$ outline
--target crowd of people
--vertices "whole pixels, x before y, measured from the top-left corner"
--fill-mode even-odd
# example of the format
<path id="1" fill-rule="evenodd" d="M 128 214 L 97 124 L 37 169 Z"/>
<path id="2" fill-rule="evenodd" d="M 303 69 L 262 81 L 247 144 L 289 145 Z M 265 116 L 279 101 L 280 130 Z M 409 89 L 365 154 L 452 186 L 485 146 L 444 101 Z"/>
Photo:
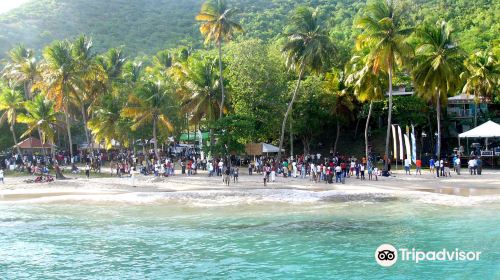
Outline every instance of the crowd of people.
<path id="1" fill-rule="evenodd" d="M 64 172 L 68 170 L 75 174 L 81 172 L 79 166 L 83 165 L 86 177 L 90 178 L 91 171 L 100 172 L 103 165 L 109 163 L 110 173 L 119 177 L 132 177 L 136 174 L 151 175 L 158 177 L 172 177 L 179 171 L 179 175 L 192 176 L 197 175 L 199 170 L 207 171 L 209 177 L 218 176 L 222 177 L 222 181 L 228 186 L 231 181 L 237 183 L 243 163 L 248 166 L 248 175 L 260 175 L 264 184 L 275 182 L 277 177 L 308 179 L 313 182 L 338 183 L 344 183 L 346 178 L 356 178 L 362 180 L 378 180 L 378 177 L 390 175 L 391 162 L 387 172 L 382 172 L 373 161 L 365 158 L 358 159 L 353 156 L 348 157 L 340 154 L 324 157 L 320 154 L 306 155 L 301 155 L 280 159 L 273 157 L 259 156 L 242 160 L 233 156 L 229 158 L 225 157 L 209 159 L 202 158 L 196 153 L 177 156 L 162 152 L 158 160 L 153 150 L 136 152 L 124 149 L 118 151 L 89 153 L 85 151 L 80 151 L 71 158 L 68 152 L 58 152 L 54 158 L 50 155 L 12 154 L 4 159 L 0 167 L 1 173 L 0 181 L 3 181 L 3 170 L 7 169 L 34 174 L 48 175 L 50 169 L 60 170 Z M 429 172 L 437 177 L 451 177 L 451 168 L 459 176 L 461 171 L 461 158 L 456 153 L 452 160 L 429 158 Z M 413 166 L 415 169 L 414 175 L 422 175 L 422 159 L 417 159 L 414 163 L 407 157 L 403 162 L 405 174 L 411 175 Z M 482 160 L 478 157 L 471 157 L 467 164 L 470 175 L 481 175 L 482 169 Z"/>

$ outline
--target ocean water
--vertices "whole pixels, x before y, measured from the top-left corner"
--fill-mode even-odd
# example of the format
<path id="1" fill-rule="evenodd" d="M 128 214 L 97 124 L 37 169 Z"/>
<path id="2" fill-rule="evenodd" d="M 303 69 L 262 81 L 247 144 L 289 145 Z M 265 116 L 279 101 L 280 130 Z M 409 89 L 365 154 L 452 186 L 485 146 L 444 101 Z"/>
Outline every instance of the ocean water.
<path id="1" fill-rule="evenodd" d="M 327 198 L 265 201 L 244 196 L 212 193 L 209 197 L 198 197 L 191 195 L 176 195 L 174 199 L 156 194 L 139 194 L 124 196 L 119 199 L 74 197 L 11 203 L 0 203 L 0 279 L 500 279 L 500 205 L 497 200 L 472 203 L 466 198 L 438 195 L 419 197 L 364 196 L 344 198 L 336 196 Z M 419 263 L 398 261 L 394 266 L 386 268 L 378 265 L 374 258 L 375 249 L 382 243 L 389 243 L 398 248 L 414 248 L 425 251 L 457 248 L 467 251 L 482 251 L 480 261 L 426 261 Z M 296 192 L 295 197 L 314 196 L 316 195 Z"/>

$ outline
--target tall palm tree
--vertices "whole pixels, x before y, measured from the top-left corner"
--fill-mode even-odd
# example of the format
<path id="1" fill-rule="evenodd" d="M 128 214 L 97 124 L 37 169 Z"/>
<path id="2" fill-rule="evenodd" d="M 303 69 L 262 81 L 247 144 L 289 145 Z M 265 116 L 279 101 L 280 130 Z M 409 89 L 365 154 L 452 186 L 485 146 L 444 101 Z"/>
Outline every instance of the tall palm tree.
<path id="1" fill-rule="evenodd" d="M 361 49 L 367 47 L 370 51 L 369 55 L 371 60 L 373 60 L 373 69 L 377 75 L 379 69 L 385 70 L 388 74 L 388 91 L 389 103 L 385 152 L 386 159 L 384 169 L 388 170 L 390 133 L 392 118 L 393 101 L 392 90 L 392 83 L 394 70 L 396 66 L 406 64 L 407 60 L 412 55 L 412 50 L 410 46 L 406 41 L 407 36 L 413 31 L 413 28 L 404 28 L 402 25 L 401 8 L 396 5 L 395 0 L 377 0 L 370 3 L 365 9 L 363 16 L 357 19 L 355 23 L 357 27 L 362 29 L 362 33 L 358 37 L 356 41 L 356 48 Z"/>
<path id="2" fill-rule="evenodd" d="M 17 112 L 24 106 L 23 104 L 24 100 L 22 94 L 10 88 L 4 87 L 0 95 L 0 111 L 4 111 L 0 117 L 0 125 L 6 122 L 9 124 L 10 129 L 18 154 L 20 154 L 20 150 L 18 146 L 17 139 L 14 127 L 16 123 L 17 119 Z"/>
<path id="3" fill-rule="evenodd" d="M 435 25 L 426 24 L 416 30 L 416 35 L 419 40 L 418 46 L 416 52 L 415 64 L 413 73 L 415 86 L 418 94 L 429 101 L 435 100 L 436 107 L 437 127 L 438 134 L 437 139 L 437 156 L 440 160 L 441 154 L 441 107 L 446 103 L 448 94 L 457 92 L 461 85 L 460 74 L 463 68 L 463 53 L 456 43 L 452 40 L 451 31 L 446 22 L 439 22 Z"/>
<path id="4" fill-rule="evenodd" d="M 19 45 L 8 52 L 8 61 L 5 66 L 2 72 L 4 77 L 5 77 L 10 81 L 23 86 L 25 99 L 28 100 L 32 97 L 32 87 L 37 79 L 39 78 L 39 65 L 33 50 L 25 48 L 23 45 Z"/>
<path id="5" fill-rule="evenodd" d="M 373 61 L 367 56 L 353 56 L 353 57 L 347 67 L 350 73 L 346 80 L 347 84 L 353 87 L 354 93 L 359 101 L 364 102 L 370 102 L 364 133 L 365 139 L 365 158 L 369 160 L 369 147 L 368 132 L 374 101 L 381 100 L 383 99 L 386 91 L 387 83 L 387 74 L 381 70 L 376 75 L 373 66 Z"/>
<path id="6" fill-rule="evenodd" d="M 338 73 L 330 72 L 326 73 L 324 82 L 327 92 L 333 93 L 335 97 L 335 102 L 333 105 L 333 115 L 336 120 L 336 137 L 333 149 L 333 153 L 335 154 L 337 150 L 338 142 L 340 134 L 341 123 L 349 121 L 352 117 L 352 111 L 354 110 L 355 106 L 351 89 L 346 82 L 346 78 L 343 72 Z"/>
<path id="7" fill-rule="evenodd" d="M 172 108 L 176 107 L 174 101 L 175 88 L 173 86 L 170 82 L 163 82 L 159 81 L 155 82 L 147 81 L 141 85 L 136 93 L 130 96 L 129 103 L 122 111 L 122 116 L 131 118 L 133 122 L 131 129 L 134 130 L 143 125 L 152 122 L 153 130 L 154 151 L 157 160 L 159 160 L 160 156 L 158 152 L 157 130 L 159 126 L 171 132 L 172 132 L 174 128 L 171 122 Z"/>
<path id="8" fill-rule="evenodd" d="M 93 151 L 93 144 L 94 142 L 88 126 L 88 116 L 93 106 L 95 106 L 98 100 L 98 94 L 105 92 L 107 83 L 106 78 L 106 74 L 102 66 L 95 59 L 95 54 L 92 50 L 92 39 L 82 35 L 75 40 L 72 45 L 72 55 L 78 69 L 77 71 L 81 80 L 79 89 L 73 94 L 75 105 L 80 109 L 82 117 L 86 139 L 89 148 Z"/>
<path id="9" fill-rule="evenodd" d="M 477 126 L 477 118 L 478 104 L 481 100 L 490 101 L 493 99 L 493 94 L 499 86 L 500 80 L 500 67 L 497 59 L 491 51 L 475 51 L 465 62 L 465 64 L 467 71 L 461 74 L 461 78 L 467 81 L 462 91 L 468 94 L 473 94 L 475 98 L 475 103 L 474 126 Z"/>
<path id="10" fill-rule="evenodd" d="M 18 122 L 23 123 L 28 125 L 27 131 L 20 137 L 24 137 L 31 134 L 35 129 L 38 131 L 41 142 L 44 144 L 48 142 L 52 148 L 52 155 L 55 155 L 54 141 L 55 127 L 57 125 L 59 112 L 55 110 L 54 102 L 46 98 L 42 95 L 38 95 L 31 101 L 27 101 L 25 104 L 26 114 L 20 114 L 18 117 Z"/>
<path id="11" fill-rule="evenodd" d="M 196 17 L 196 21 L 201 21 L 200 31 L 205 38 L 205 44 L 212 42 L 217 45 L 219 54 L 219 77 L 220 81 L 219 83 L 221 90 L 221 98 L 220 117 L 222 117 L 224 112 L 223 110 L 225 97 L 222 58 L 222 45 L 223 41 L 229 41 L 233 39 L 235 33 L 239 32 L 243 32 L 243 28 L 233 18 L 237 10 L 229 8 L 225 0 L 207 0 L 202 4 L 200 12 Z"/>
<path id="12" fill-rule="evenodd" d="M 43 81 L 40 86 L 46 94 L 48 98 L 53 100 L 57 111 L 62 109 L 64 114 L 69 145 L 70 156 L 73 157 L 73 145 L 71 131 L 70 115 L 71 113 L 70 108 L 71 102 L 79 88 L 82 88 L 81 73 L 77 63 L 73 56 L 72 44 L 67 41 L 56 41 L 44 49 L 43 55 L 46 61 L 42 66 L 42 77 Z"/>
<path id="13" fill-rule="evenodd" d="M 228 108 L 222 108 L 218 100 L 221 94 L 218 90 L 220 81 L 217 72 L 217 60 L 209 57 L 197 56 L 191 56 L 182 64 L 177 63 L 174 67 L 174 73 L 180 85 L 180 89 L 183 101 L 182 102 L 183 110 L 187 113 L 192 113 L 191 121 L 198 122 L 205 118 L 209 123 L 213 123 L 221 116 L 217 114 L 221 109 L 226 110 Z M 213 128 L 210 128 L 210 143 L 213 148 L 214 142 Z"/>
<path id="14" fill-rule="evenodd" d="M 317 11 L 313 11 L 306 7 L 298 7 L 291 16 L 291 20 L 288 26 L 288 34 L 287 41 L 283 47 L 282 51 L 286 57 L 287 66 L 291 69 L 298 71 L 298 76 L 297 83 L 283 120 L 281 131 L 278 157 L 281 158 L 281 152 L 283 145 L 285 129 L 287 120 L 297 96 L 298 91 L 306 68 L 315 72 L 320 72 L 325 64 L 333 53 L 333 45 L 325 29 L 323 29 L 318 20 Z"/>

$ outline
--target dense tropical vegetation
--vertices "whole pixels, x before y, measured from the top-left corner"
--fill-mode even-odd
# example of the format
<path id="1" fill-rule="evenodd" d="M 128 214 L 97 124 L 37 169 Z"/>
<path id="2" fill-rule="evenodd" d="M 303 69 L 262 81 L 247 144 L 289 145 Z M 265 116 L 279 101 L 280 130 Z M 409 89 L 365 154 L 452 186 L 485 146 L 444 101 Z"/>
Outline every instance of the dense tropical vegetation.
<path id="1" fill-rule="evenodd" d="M 34 133 L 44 141 L 73 153 L 73 143 L 90 143 L 87 149 L 92 150 L 96 141 L 110 148 L 114 146 L 131 147 L 146 140 L 153 145 L 157 158 L 160 146 L 188 131 L 210 131 L 210 141 L 204 143 L 206 150 L 219 155 L 230 151 L 241 152 L 247 142 L 273 142 L 293 154 L 293 145 L 298 144 L 305 153 L 329 150 L 368 156 L 370 146 L 381 155 L 389 155 L 390 124 L 414 125 L 420 133 L 438 130 L 437 145 L 440 151 L 444 116 L 441 112 L 447 97 L 463 92 L 474 96 L 478 102 L 499 102 L 499 86 L 500 24 L 494 14 L 500 7 L 497 1 L 470 2 L 370 0 L 366 3 L 352 0 L 326 1 L 310 1 L 304 6 L 297 5 L 298 1 L 286 0 L 226 1 L 220 0 L 194 1 L 175 1 L 150 1 L 143 4 L 141 17 L 151 17 L 124 32 L 107 25 L 116 15 L 100 22 L 110 28 L 105 32 L 73 15 L 74 21 L 59 27 L 53 13 L 41 14 L 46 9 L 41 2 L 59 10 L 61 16 L 69 14 L 68 7 L 80 8 L 80 13 L 90 21 L 98 15 L 88 14 L 86 6 L 114 9 L 125 18 L 138 17 L 129 9 L 138 5 L 135 1 L 116 9 L 117 1 L 35 1 L 0 18 L 0 27 L 10 26 L 0 41 L 0 47 L 8 46 L 3 63 L 0 101 L 1 121 L 8 124 L 0 129 L 8 131 L 9 137 L 0 133 L 1 149 L 12 147 L 18 140 Z M 69 39 L 55 37 L 45 32 L 38 33 L 44 38 L 20 38 L 8 31 L 13 22 L 32 19 L 35 14 L 46 21 L 32 27 L 58 31 Z M 392 97 L 394 87 L 415 88 L 416 95 L 408 97 Z M 168 7 L 177 12 L 161 19 L 150 13 Z M 133 39 L 135 29 L 146 35 L 140 43 Z M 359 123 L 364 123 L 364 138 L 357 141 Z M 33 29 L 16 26 L 20 30 L 35 34 Z M 12 39 L 28 45 L 9 45 Z M 467 8 L 472 10 L 459 17 Z M 296 7 L 291 13 L 286 7 Z M 364 148 L 356 146 L 359 141 Z"/>

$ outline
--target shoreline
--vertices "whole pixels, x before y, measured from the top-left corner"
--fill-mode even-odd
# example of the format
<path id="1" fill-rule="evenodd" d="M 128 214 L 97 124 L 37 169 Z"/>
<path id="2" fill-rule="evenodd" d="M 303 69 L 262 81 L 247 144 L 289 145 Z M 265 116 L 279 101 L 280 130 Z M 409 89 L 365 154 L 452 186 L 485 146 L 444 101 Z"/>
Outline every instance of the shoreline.
<path id="1" fill-rule="evenodd" d="M 428 173 L 421 175 L 405 175 L 403 171 L 396 171 L 393 177 L 381 178 L 377 181 L 362 180 L 354 178 L 347 178 L 345 184 L 327 184 L 323 182 L 314 183 L 308 179 L 276 177 L 276 182 L 263 186 L 261 175 L 250 175 L 241 174 L 237 183 L 231 182 L 229 186 L 224 185 L 221 177 L 208 177 L 205 172 L 200 172 L 196 175 L 192 176 L 177 175 L 172 177 L 157 177 L 138 175 L 135 179 L 134 187 L 130 178 L 109 177 L 89 178 L 70 178 L 66 180 L 59 180 L 49 183 L 27 183 L 23 181 L 33 176 L 19 176 L 7 178 L 6 184 L 0 186 L 0 203 L 15 203 L 43 201 L 84 200 L 131 201 L 142 194 L 143 198 L 148 196 L 153 200 L 181 200 L 185 197 L 217 201 L 217 196 L 228 196 L 255 197 L 263 201 L 267 200 L 272 201 L 318 200 L 329 201 L 355 201 L 361 198 L 368 199 L 379 196 L 391 197 L 431 196 L 436 197 L 443 196 L 442 199 L 456 198 L 464 202 L 474 202 L 487 200 L 500 201 L 500 172 L 494 171 L 486 171 L 480 176 L 471 176 L 466 174 L 438 179 Z M 307 198 L 297 198 L 293 196 L 303 196 Z"/>

